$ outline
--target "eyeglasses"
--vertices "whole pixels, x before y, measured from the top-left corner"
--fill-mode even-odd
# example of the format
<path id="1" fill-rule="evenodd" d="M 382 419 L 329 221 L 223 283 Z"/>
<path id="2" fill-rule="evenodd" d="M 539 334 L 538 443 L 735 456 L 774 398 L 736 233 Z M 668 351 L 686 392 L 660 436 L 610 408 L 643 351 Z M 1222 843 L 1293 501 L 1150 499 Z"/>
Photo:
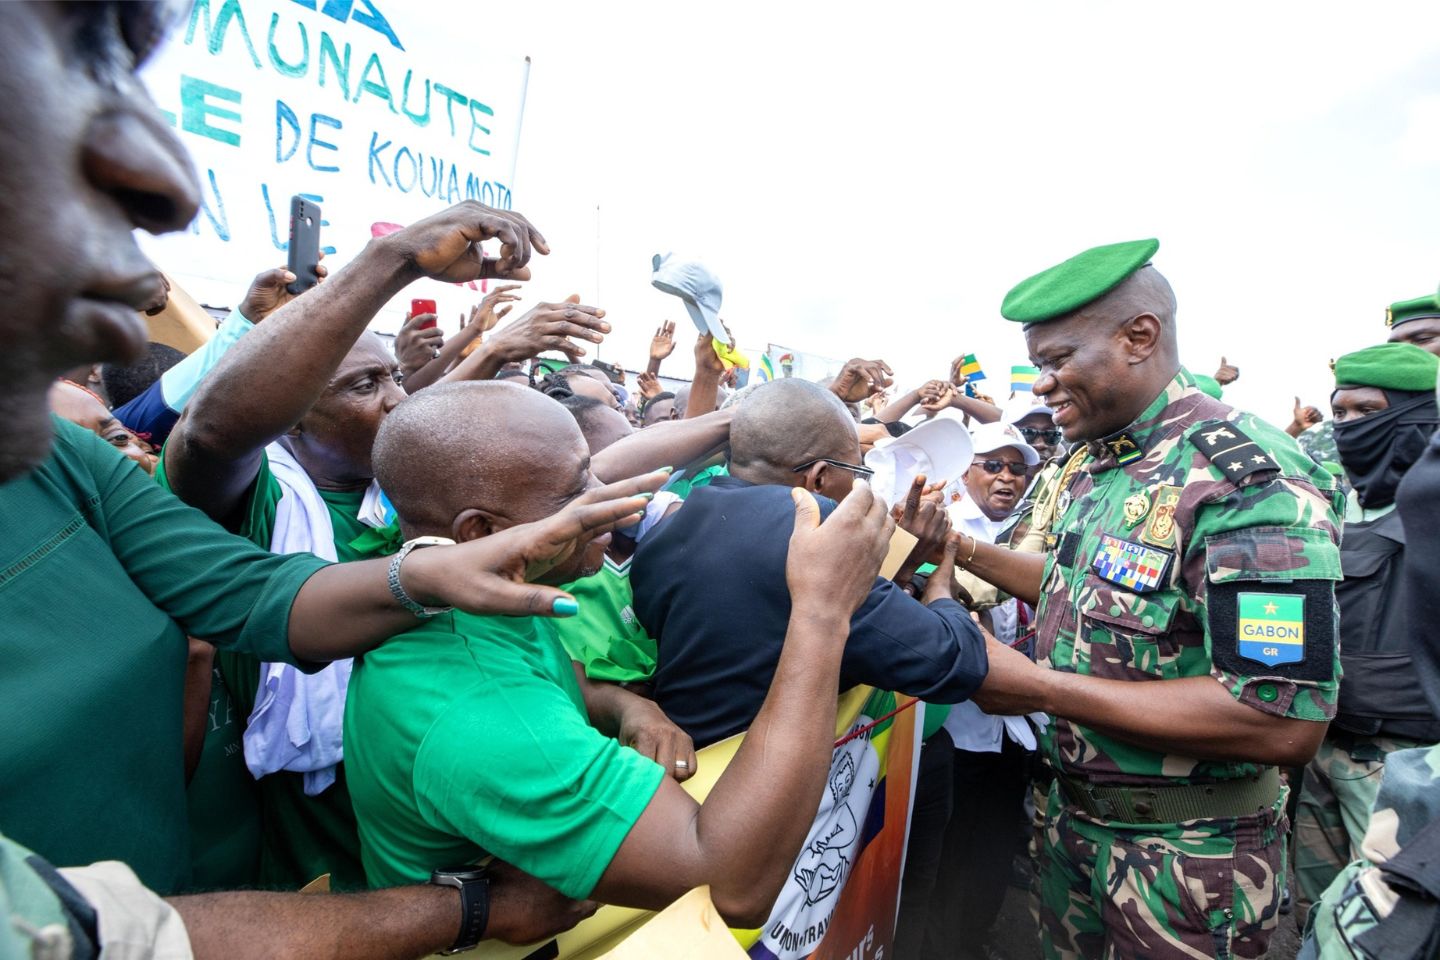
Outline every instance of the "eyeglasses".
<path id="1" fill-rule="evenodd" d="M 864 466 L 852 464 L 832 458 L 815 458 L 792 468 L 793 473 L 802 473 L 817 463 L 821 463 L 848 471 L 863 479 L 869 480 L 874 474 L 874 470 Z"/>
<path id="2" fill-rule="evenodd" d="M 1012 476 L 1019 478 L 1027 477 L 1028 467 L 1024 462 L 1016 462 L 994 459 L 974 461 L 974 465 L 981 467 L 987 474 L 998 475 L 1003 470 L 1008 469 Z"/>
<path id="3" fill-rule="evenodd" d="M 1053 445 L 1061 444 L 1063 437 L 1062 431 L 1058 428 L 1048 428 L 1020 427 L 1020 432 L 1027 442 L 1043 441 Z"/>

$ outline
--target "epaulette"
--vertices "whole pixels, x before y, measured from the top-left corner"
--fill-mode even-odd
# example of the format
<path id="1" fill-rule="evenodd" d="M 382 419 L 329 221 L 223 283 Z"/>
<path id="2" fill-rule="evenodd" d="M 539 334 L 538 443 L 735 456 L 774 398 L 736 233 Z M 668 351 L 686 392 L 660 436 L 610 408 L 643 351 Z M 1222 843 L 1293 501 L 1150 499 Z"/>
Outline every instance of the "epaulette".
<path id="1" fill-rule="evenodd" d="M 1237 483 L 1257 473 L 1279 471 L 1279 465 L 1242 431 L 1234 424 L 1227 421 L 1215 420 L 1200 424 L 1190 435 L 1190 440 L 1213 465 L 1220 469 L 1232 483 Z"/>

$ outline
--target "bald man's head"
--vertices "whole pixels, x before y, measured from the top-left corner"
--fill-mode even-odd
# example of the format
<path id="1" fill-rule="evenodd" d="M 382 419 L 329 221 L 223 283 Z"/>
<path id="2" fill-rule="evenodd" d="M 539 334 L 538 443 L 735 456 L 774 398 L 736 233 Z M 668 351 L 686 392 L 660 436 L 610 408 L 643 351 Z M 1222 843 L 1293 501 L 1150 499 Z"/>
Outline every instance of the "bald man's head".
<path id="1" fill-rule="evenodd" d="M 860 449 L 855 422 L 841 401 L 831 392 L 807 380 L 783 379 L 757 387 L 736 411 L 730 433 L 730 471 L 737 477 L 757 483 L 780 483 L 794 485 L 815 479 L 810 473 L 794 474 L 793 467 L 821 459 L 831 459 L 858 465 Z M 848 490 L 854 475 L 833 472 L 827 490 Z"/>
<path id="2" fill-rule="evenodd" d="M 557 402 L 521 385 L 489 381 L 442 384 L 417 393 L 398 405 L 385 420 L 375 442 L 373 456 L 376 478 L 397 510 L 406 536 L 436 535 L 456 538 L 460 516 L 478 513 L 487 529 L 499 529 L 552 515 L 591 484 L 588 449 L 575 419 Z"/>

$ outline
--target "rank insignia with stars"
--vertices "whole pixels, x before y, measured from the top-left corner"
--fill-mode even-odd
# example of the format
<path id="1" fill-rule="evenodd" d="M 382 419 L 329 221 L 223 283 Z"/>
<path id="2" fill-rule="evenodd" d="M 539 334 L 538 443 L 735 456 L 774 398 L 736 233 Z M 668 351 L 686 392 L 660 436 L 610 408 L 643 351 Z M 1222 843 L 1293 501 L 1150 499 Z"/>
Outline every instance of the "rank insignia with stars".
<path id="1" fill-rule="evenodd" d="M 1234 424 L 1223 421 L 1213 421 L 1203 424 L 1191 434 L 1190 440 L 1206 457 L 1213 465 L 1220 469 L 1231 482 L 1237 483 L 1254 474 L 1279 470 L 1279 465 Z"/>
<path id="2" fill-rule="evenodd" d="M 1127 528 L 1133 527 L 1145 518 L 1151 507 L 1151 501 L 1146 492 L 1142 490 L 1133 494 L 1124 501 L 1123 507 L 1125 524 Z"/>
<path id="3" fill-rule="evenodd" d="M 1141 541 L 1150 545 L 1164 549 L 1172 548 L 1176 541 L 1177 535 L 1175 515 L 1183 489 L 1179 486 L 1166 484 L 1157 486 L 1154 491 L 1153 502 L 1145 527 L 1140 536 Z"/>

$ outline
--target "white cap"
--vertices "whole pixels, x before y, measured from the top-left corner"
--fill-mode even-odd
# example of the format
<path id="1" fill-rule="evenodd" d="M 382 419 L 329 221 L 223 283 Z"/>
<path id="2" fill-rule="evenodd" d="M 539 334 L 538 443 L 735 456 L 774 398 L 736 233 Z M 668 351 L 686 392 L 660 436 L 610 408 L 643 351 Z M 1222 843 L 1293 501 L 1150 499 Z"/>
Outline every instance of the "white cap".
<path id="1" fill-rule="evenodd" d="M 656 254 L 652 259 L 652 285 L 662 291 L 680 297 L 700 333 L 710 333 L 719 343 L 729 343 L 730 338 L 719 318 L 723 289 L 720 281 L 700 261 L 679 259 L 668 253 L 663 256 Z"/>
<path id="2" fill-rule="evenodd" d="M 918 426 L 901 436 L 877 443 L 865 458 L 865 465 L 875 471 L 870 487 L 891 507 L 905 499 L 917 475 L 924 474 L 929 484 L 950 482 L 961 475 L 971 464 L 973 457 L 970 434 L 959 421 L 945 417 L 937 417 Z"/>
<path id="3" fill-rule="evenodd" d="M 1030 466 L 1038 465 L 1040 459 L 1037 451 L 1026 442 L 1015 427 L 1007 423 L 996 422 L 977 425 L 971 432 L 974 455 L 980 457 L 1010 447 L 1017 449 L 1021 454 L 1026 464 Z"/>
<path id="4" fill-rule="evenodd" d="M 1053 417 L 1053 409 L 1039 400 L 1033 393 L 1027 391 L 1017 395 L 1008 402 L 1002 413 L 1001 422 L 1007 424 L 1015 424 L 1026 417 L 1038 413 Z"/>

